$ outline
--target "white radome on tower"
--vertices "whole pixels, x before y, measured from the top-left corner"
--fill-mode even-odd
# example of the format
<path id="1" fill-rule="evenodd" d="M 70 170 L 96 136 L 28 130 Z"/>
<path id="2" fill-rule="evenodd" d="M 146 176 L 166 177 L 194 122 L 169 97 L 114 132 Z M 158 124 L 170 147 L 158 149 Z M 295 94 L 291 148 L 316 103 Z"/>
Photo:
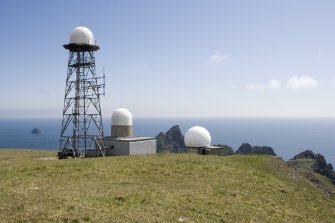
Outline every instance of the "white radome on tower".
<path id="1" fill-rule="evenodd" d="M 130 111 L 128 109 L 124 108 L 119 108 L 115 110 L 112 115 L 112 125 L 115 126 L 132 126 L 132 115 Z"/>
<path id="2" fill-rule="evenodd" d="M 93 34 L 89 29 L 85 27 L 80 26 L 73 29 L 70 35 L 70 44 L 84 44 L 95 45 L 95 42 Z"/>
<path id="3" fill-rule="evenodd" d="M 211 142 L 211 136 L 207 129 L 204 128 L 199 126 L 195 126 L 191 128 L 185 133 L 185 138 L 184 140 L 186 147 L 202 148 L 205 147 L 210 146 Z"/>

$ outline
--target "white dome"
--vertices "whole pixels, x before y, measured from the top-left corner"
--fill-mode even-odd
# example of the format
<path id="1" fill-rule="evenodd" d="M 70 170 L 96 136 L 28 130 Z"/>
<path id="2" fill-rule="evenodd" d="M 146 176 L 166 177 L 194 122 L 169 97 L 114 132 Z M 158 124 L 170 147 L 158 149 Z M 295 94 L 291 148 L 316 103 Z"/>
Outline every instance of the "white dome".
<path id="1" fill-rule="evenodd" d="M 93 34 L 88 28 L 84 27 L 77 27 L 73 29 L 70 35 L 70 44 L 84 44 L 95 45 L 94 37 Z"/>
<path id="2" fill-rule="evenodd" d="M 191 128 L 185 133 L 185 138 L 184 140 L 186 147 L 206 147 L 210 145 L 211 143 L 211 136 L 207 129 L 204 128 L 199 126 L 195 126 Z"/>
<path id="3" fill-rule="evenodd" d="M 132 115 L 129 110 L 128 110 L 125 108 L 119 108 L 115 110 L 112 115 L 112 125 L 115 126 L 132 126 Z"/>

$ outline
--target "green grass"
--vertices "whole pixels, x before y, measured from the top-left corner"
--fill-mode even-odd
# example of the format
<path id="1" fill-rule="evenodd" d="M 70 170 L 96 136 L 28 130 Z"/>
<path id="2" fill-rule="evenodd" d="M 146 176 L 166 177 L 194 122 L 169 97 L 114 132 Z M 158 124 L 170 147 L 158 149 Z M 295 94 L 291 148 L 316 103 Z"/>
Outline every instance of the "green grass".
<path id="1" fill-rule="evenodd" d="M 333 222 L 335 218 L 335 200 L 331 198 L 298 175 L 298 173 L 282 164 L 280 160 L 269 156 L 230 156 L 226 157 L 210 156 L 204 156 L 193 154 L 168 154 L 80 159 L 58 160 L 42 160 L 37 158 L 55 155 L 55 151 L 25 150 L 10 150 L 0 149 L 0 221 L 7 222 Z"/>

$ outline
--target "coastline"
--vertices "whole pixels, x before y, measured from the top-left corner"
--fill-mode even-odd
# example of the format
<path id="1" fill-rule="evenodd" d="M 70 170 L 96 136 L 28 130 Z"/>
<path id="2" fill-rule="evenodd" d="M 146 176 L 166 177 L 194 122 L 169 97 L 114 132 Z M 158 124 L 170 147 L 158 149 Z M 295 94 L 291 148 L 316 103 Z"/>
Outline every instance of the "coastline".
<path id="1" fill-rule="evenodd" d="M 269 146 L 273 148 L 278 156 L 280 156 L 287 160 L 302 151 L 309 149 L 317 153 L 323 154 L 331 163 L 335 164 L 335 138 L 333 134 L 335 131 L 335 119 L 333 118 L 266 118 L 160 118 L 134 118 L 134 135 L 139 136 L 155 136 L 162 131 L 166 131 L 172 126 L 178 124 L 183 134 L 189 128 L 195 125 L 199 125 L 204 127 L 210 131 L 212 138 L 212 144 L 224 144 L 232 147 L 236 151 L 242 143 L 249 143 L 256 146 Z M 60 126 L 61 122 L 58 118 L 52 119 L 30 119 L 8 120 L 0 119 L 0 147 L 7 148 L 23 148 L 42 149 L 59 150 L 59 144 Z M 105 135 L 110 135 L 109 119 L 103 118 L 104 124 Z M 38 128 L 42 131 L 40 135 L 33 135 L 29 132 L 34 128 Z"/>

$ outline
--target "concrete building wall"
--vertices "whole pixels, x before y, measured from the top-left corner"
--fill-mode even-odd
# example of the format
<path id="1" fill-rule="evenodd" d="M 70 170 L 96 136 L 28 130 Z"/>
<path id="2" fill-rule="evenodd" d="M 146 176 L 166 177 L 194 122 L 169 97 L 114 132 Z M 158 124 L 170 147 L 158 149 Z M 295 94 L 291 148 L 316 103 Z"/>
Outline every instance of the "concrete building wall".
<path id="1" fill-rule="evenodd" d="M 89 149 L 87 150 L 86 151 L 86 157 L 101 157 L 103 156 L 100 150 L 98 149 Z"/>
<path id="2" fill-rule="evenodd" d="M 156 139 L 152 139 L 150 140 L 138 141 L 130 142 L 129 145 L 129 155 L 133 155 L 148 154 L 156 154 L 157 152 L 156 143 Z"/>
<path id="3" fill-rule="evenodd" d="M 116 156 L 125 155 L 129 155 L 129 143 L 126 141 L 122 141 L 114 140 L 110 138 L 108 140 L 104 140 L 105 146 L 105 155 L 108 156 Z"/>
<path id="4" fill-rule="evenodd" d="M 187 152 L 190 153 L 203 154 L 201 152 L 203 148 L 189 147 L 187 147 Z"/>
<path id="5" fill-rule="evenodd" d="M 114 156 L 129 155 L 129 142 L 125 141 L 114 141 L 112 142 L 113 148 L 111 150 L 111 155 Z"/>
<path id="6" fill-rule="evenodd" d="M 125 155 L 156 154 L 156 153 L 157 148 L 156 147 L 156 139 L 154 138 L 138 137 L 124 138 L 120 138 L 106 137 L 104 138 L 105 154 L 107 156 L 116 156 Z"/>
<path id="7" fill-rule="evenodd" d="M 207 147 L 199 148 L 191 147 L 187 147 L 187 152 L 190 153 L 194 153 L 204 155 L 216 155 L 221 156 L 225 155 L 224 152 L 224 150 L 222 148 L 213 146 L 209 146 Z"/>

